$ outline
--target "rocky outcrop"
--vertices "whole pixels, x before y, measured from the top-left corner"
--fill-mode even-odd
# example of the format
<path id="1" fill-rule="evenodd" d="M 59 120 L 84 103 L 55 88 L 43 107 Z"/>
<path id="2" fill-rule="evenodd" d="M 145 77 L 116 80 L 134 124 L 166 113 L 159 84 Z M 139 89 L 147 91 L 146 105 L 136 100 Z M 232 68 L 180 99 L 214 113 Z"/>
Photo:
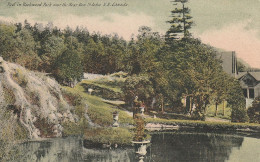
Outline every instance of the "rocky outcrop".
<path id="1" fill-rule="evenodd" d="M 4 61 L 0 56 L 0 103 L 1 108 L 6 108 L 13 112 L 13 114 L 21 124 L 28 132 L 29 139 L 37 139 L 37 138 L 50 136 L 54 137 L 58 137 L 62 135 L 62 129 L 61 123 L 65 121 L 75 122 L 77 120 L 77 116 L 71 113 L 71 108 L 63 98 L 60 85 L 54 80 L 42 73 L 29 71 L 19 65 L 11 63 Z"/>

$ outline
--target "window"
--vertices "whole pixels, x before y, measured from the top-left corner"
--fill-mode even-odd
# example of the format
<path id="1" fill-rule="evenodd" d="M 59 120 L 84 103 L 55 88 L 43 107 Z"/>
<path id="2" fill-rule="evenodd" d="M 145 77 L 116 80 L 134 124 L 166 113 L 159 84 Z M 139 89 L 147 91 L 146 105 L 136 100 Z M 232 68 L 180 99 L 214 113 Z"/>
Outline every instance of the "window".
<path id="1" fill-rule="evenodd" d="M 245 98 L 247 98 L 247 89 L 243 89 L 243 93 Z"/>
<path id="2" fill-rule="evenodd" d="M 249 98 L 254 98 L 254 89 L 249 89 Z"/>

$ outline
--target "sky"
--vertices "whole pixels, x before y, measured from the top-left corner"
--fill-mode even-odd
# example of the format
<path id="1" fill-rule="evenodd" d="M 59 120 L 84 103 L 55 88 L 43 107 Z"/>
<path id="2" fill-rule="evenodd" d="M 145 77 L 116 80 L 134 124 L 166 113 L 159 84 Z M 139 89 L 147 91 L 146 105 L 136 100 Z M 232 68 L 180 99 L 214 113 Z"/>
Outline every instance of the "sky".
<path id="1" fill-rule="evenodd" d="M 132 34 L 137 35 L 139 27 L 144 25 L 151 27 L 153 31 L 157 31 L 163 34 L 168 30 L 169 24 L 165 22 L 170 19 L 170 11 L 176 7 L 170 0 L 0 0 L 0 21 L 17 22 L 22 22 L 26 19 L 32 24 L 39 22 L 45 24 L 51 21 L 55 25 L 61 28 L 68 26 L 74 28 L 78 26 L 86 27 L 91 32 L 95 31 L 104 34 L 109 34 L 116 33 L 129 41 Z M 189 0 L 187 5 L 191 10 L 191 14 L 195 23 L 191 30 L 193 36 L 201 39 L 203 43 L 229 51 L 236 51 L 237 56 L 253 67 L 260 68 L 260 0 Z M 109 3 L 111 4 L 127 4 L 127 6 L 116 7 L 114 6 L 102 6 Z M 43 5 L 39 7 L 29 6 L 30 3 L 37 4 L 41 3 Z M 86 6 L 69 6 L 70 3 L 75 4 L 86 4 Z M 90 6 L 87 4 L 94 4 L 101 4 L 101 6 Z M 44 3 L 51 4 L 51 6 L 43 6 Z M 54 6 L 54 4 L 61 5 L 61 6 Z"/>

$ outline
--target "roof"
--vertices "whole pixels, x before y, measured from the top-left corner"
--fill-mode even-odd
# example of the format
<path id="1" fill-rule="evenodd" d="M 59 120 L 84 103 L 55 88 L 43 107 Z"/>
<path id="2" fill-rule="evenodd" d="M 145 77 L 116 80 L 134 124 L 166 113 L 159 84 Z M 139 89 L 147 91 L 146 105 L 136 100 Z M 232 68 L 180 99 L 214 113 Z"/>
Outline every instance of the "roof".
<path id="1" fill-rule="evenodd" d="M 239 79 L 248 73 L 249 74 L 253 77 L 258 81 L 260 81 L 260 72 L 239 72 L 237 78 Z"/>

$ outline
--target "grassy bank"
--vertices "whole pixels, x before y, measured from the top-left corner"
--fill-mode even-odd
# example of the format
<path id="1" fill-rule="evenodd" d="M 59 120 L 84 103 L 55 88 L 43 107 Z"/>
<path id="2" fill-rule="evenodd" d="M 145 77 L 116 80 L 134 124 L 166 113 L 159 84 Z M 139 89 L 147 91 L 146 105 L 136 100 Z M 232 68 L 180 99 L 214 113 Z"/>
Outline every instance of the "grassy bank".
<path id="1" fill-rule="evenodd" d="M 231 130 L 248 129 L 255 131 L 260 132 L 260 124 L 248 123 L 235 123 L 217 122 L 213 122 L 194 120 L 179 120 L 169 119 L 171 120 L 166 119 L 152 118 L 149 118 L 145 119 L 146 123 L 150 123 L 170 125 L 176 125 L 186 127 L 184 126 L 193 127 L 197 129 L 212 130 L 223 130 L 223 131 L 227 130 Z"/>
<path id="2" fill-rule="evenodd" d="M 120 146 L 130 145 L 133 138 L 133 132 L 129 131 L 129 129 L 125 128 L 93 128 L 86 131 L 84 137 L 85 140 L 91 143 L 98 144 L 105 144 L 114 145 L 116 144 Z"/>
<path id="3" fill-rule="evenodd" d="M 82 84 L 77 84 L 74 88 L 66 87 L 64 87 L 65 91 L 70 94 L 72 95 L 79 96 L 82 98 L 81 105 L 86 106 L 86 103 L 88 108 L 87 113 L 92 121 L 93 122 L 101 126 L 111 126 L 112 124 L 113 119 L 112 118 L 112 112 L 117 111 L 119 112 L 119 123 L 124 124 L 132 124 L 133 122 L 132 117 L 127 114 L 127 113 L 123 111 L 118 109 L 116 106 L 106 103 L 99 97 L 91 95 L 85 92 L 85 90 L 83 86 L 80 85 Z"/>

